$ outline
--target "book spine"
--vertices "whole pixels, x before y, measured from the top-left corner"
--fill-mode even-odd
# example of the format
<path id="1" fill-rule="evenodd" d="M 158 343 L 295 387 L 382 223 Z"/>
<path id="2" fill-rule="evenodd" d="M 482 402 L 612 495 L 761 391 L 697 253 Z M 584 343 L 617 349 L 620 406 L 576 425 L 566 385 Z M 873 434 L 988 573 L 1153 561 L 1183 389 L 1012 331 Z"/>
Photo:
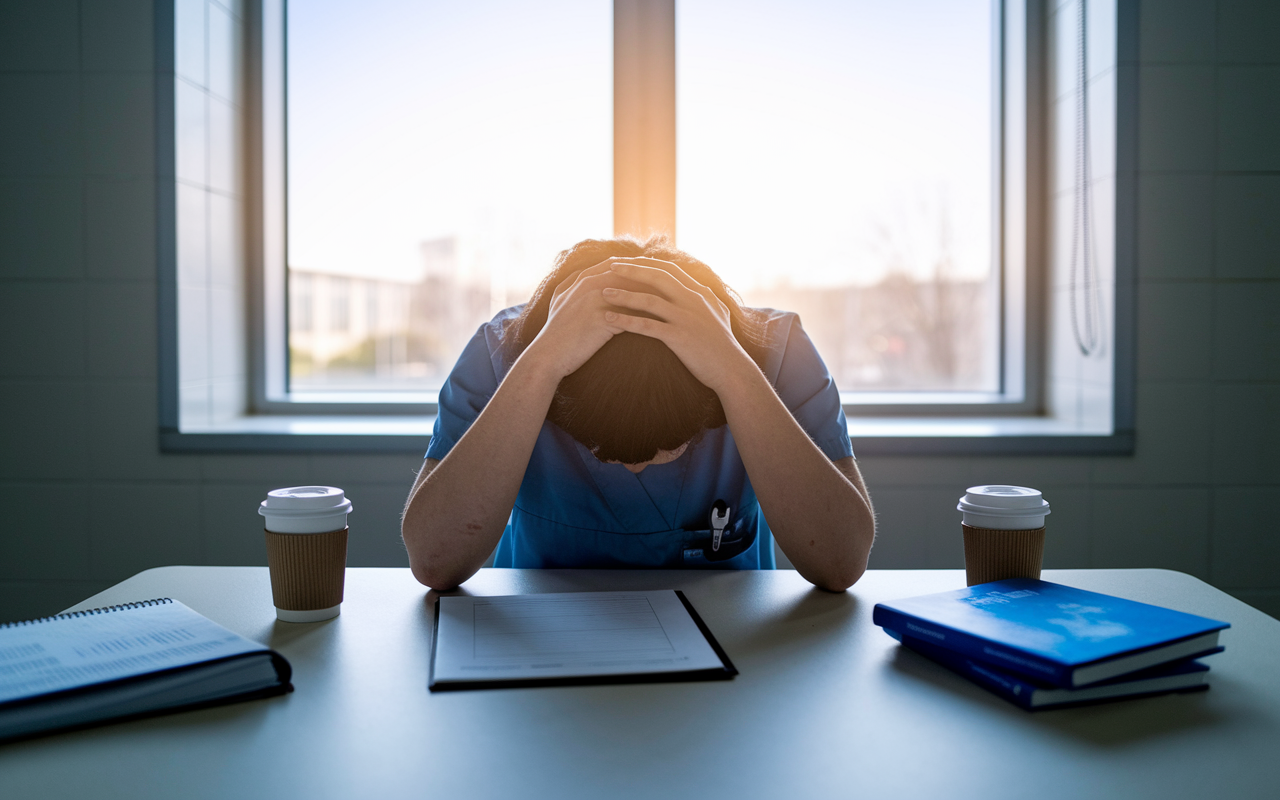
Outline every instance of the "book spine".
<path id="1" fill-rule="evenodd" d="M 987 639 L 932 623 L 877 604 L 873 612 L 873 622 L 877 625 L 972 658 L 977 661 L 989 663 L 997 667 L 1065 688 L 1071 688 L 1072 670 L 1065 665 L 1055 663 L 1018 649 L 1005 646 Z"/>
<path id="2" fill-rule="evenodd" d="M 169 598 L 159 598 L 150 600 L 134 602 L 61 614 L 40 618 L 9 622 L 0 624 L 0 630 L 46 623 L 64 619 L 70 619 L 110 613 L 119 611 L 158 605 L 169 604 L 174 601 Z"/>
<path id="3" fill-rule="evenodd" d="M 902 640 L 903 645 L 912 650 L 947 668 L 987 690 L 1024 709 L 1031 710 L 1036 687 L 1009 675 L 1001 675 L 964 656 L 919 642 L 913 638 L 904 636 Z"/>

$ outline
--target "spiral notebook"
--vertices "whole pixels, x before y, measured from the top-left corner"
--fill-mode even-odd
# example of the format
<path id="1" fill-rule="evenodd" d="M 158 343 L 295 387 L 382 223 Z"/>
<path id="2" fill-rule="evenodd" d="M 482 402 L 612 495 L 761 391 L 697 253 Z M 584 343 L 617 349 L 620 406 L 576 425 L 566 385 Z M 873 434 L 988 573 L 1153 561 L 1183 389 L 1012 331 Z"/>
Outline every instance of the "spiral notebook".
<path id="1" fill-rule="evenodd" d="M 280 694 L 291 691 L 291 667 L 282 656 L 211 621 L 176 600 L 165 598 L 76 612 L 0 626 L 0 742 L 107 722 Z"/>

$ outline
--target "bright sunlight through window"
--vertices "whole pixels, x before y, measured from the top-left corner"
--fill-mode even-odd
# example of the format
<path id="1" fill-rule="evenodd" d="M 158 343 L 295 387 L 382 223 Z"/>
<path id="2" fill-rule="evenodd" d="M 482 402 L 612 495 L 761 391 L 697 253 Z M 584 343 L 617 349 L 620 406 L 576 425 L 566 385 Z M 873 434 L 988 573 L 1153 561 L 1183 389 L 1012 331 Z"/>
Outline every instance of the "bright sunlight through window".
<path id="1" fill-rule="evenodd" d="M 721 273 L 749 304 L 797 310 L 843 391 L 998 391 L 1000 341 L 993 129 L 997 60 L 991 0 L 787 0 L 677 0 L 677 244 Z M 290 386 L 293 391 L 437 390 L 474 329 L 501 308 L 524 301 L 558 251 L 583 238 L 612 236 L 612 11 L 606 0 L 480 0 L 468 3 L 313 0 L 288 4 L 288 222 Z"/>
<path id="2" fill-rule="evenodd" d="M 993 68 L 992 5 L 989 0 L 727 2 L 723 0 L 681 0 L 677 3 L 678 229 L 680 245 L 714 267 L 751 304 L 797 311 L 842 390 L 997 390 L 997 354 L 993 254 Z"/>
<path id="3" fill-rule="evenodd" d="M 610 5 L 600 0 L 481 0 L 465 3 L 426 3 L 407 0 L 312 0 L 289 3 L 287 19 L 288 239 L 291 390 L 431 390 L 439 387 L 476 328 L 498 311 L 526 299 L 559 250 L 583 238 L 612 235 L 612 34 Z"/>

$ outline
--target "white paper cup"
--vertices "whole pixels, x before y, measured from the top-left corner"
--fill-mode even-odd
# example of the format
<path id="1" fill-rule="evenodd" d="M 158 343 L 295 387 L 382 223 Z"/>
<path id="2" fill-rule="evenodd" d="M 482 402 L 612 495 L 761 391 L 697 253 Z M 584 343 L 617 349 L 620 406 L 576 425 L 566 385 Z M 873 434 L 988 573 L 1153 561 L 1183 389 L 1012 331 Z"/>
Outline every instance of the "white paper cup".
<path id="1" fill-rule="evenodd" d="M 346 519 L 353 506 L 340 488 L 323 486 L 303 486 L 272 490 L 259 508 L 259 514 L 265 518 L 265 533 L 273 596 L 278 619 L 289 622 L 315 622 L 339 616 L 343 596 L 348 529 Z"/>
<path id="2" fill-rule="evenodd" d="M 1050 509 L 1038 490 L 1026 487 L 1002 485 L 987 485 L 969 488 L 956 507 L 963 513 L 963 533 L 967 584 L 971 586 L 1011 578 L 1040 578 L 1045 537 L 1044 520 Z"/>

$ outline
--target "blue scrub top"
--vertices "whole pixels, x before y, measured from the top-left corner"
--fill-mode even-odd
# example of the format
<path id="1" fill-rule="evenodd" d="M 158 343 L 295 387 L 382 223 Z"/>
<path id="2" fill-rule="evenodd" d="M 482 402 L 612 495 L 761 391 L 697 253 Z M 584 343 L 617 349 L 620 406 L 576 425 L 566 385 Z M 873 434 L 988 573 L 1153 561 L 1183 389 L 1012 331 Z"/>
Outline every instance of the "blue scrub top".
<path id="1" fill-rule="evenodd" d="M 495 557 L 495 566 L 529 568 L 683 568 L 772 569 L 775 565 L 772 537 L 727 424 L 704 432 L 675 461 L 647 467 L 636 475 L 620 464 L 600 462 L 588 449 L 550 422 L 544 422 Z M 814 442 L 833 461 L 853 455 L 837 387 L 794 313 L 765 309 L 768 350 L 763 370 L 785 405 Z M 521 313 L 522 305 L 503 310 L 472 337 L 441 390 L 438 414 L 426 458 L 442 460 L 482 411 L 515 360 L 501 338 L 504 326 Z M 730 506 L 730 518 L 718 550 L 711 549 L 710 510 L 718 499 Z"/>

